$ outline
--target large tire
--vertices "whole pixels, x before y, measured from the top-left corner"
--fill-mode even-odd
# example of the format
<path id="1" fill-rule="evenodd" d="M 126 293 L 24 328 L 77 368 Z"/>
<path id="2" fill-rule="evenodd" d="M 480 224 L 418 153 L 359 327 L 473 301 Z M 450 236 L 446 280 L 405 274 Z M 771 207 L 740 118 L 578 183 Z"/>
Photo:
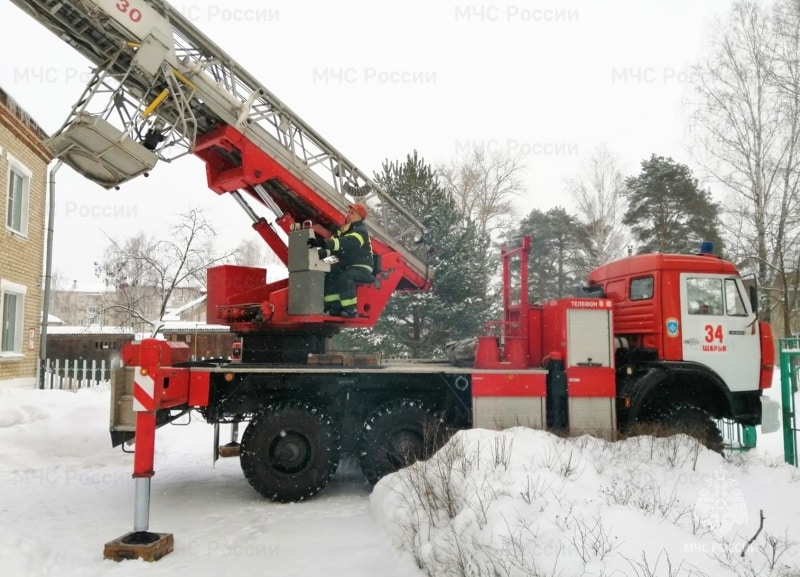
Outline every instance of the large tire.
<path id="1" fill-rule="evenodd" d="M 678 404 L 668 409 L 659 415 L 658 421 L 662 424 L 669 433 L 674 434 L 684 433 L 695 438 L 708 448 L 721 454 L 724 448 L 724 444 L 722 434 L 713 418 L 704 410 L 694 405 L 688 404 Z"/>
<path id="2" fill-rule="evenodd" d="M 339 432 L 327 412 L 311 404 L 300 401 L 286 401 L 269 405 L 250 422 L 242 436 L 240 461 L 245 476 L 251 485 L 265 497 L 278 502 L 290 502 L 301 501 L 314 495 L 326 486 L 335 472 L 340 458 L 341 441 Z"/>
<path id="3" fill-rule="evenodd" d="M 365 421 L 358 444 L 358 455 L 363 474 L 370 483 L 375 484 L 383 477 L 413 463 L 419 459 L 427 458 L 436 450 L 441 439 L 441 424 L 434 412 L 421 401 L 413 399 L 401 399 L 388 402 L 375 410 Z"/>

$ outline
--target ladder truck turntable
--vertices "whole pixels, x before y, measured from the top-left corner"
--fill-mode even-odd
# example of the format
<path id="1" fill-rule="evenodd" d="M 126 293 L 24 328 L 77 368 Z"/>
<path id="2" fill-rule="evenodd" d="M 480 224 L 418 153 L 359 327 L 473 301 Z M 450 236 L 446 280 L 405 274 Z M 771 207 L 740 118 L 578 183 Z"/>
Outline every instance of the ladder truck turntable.
<path id="1" fill-rule="evenodd" d="M 267 284 L 265 269 L 225 265 L 208 270 L 207 321 L 227 325 L 239 336 L 231 361 L 192 362 L 187 345 L 151 338 L 126 345 L 112 386 L 111 431 L 113 445 L 134 441 L 134 530 L 106 544 L 105 557 L 158 559 L 173 549 L 172 534 L 149 532 L 149 498 L 156 429 L 195 409 L 215 428 L 215 455 L 239 454 L 245 478 L 263 496 L 280 502 L 304 500 L 325 488 L 343 455 L 356 455 L 366 478 L 373 483 L 437 446 L 451 430 L 475 427 L 498 429 L 519 425 L 616 439 L 621 430 L 641 422 L 668 420 L 720 450 L 721 438 L 713 419 L 727 418 L 744 425 L 776 426 L 777 406 L 761 394 L 771 383 L 774 349 L 769 325 L 758 320 L 755 292 L 747 292 L 735 265 L 711 255 L 635 255 L 594 269 L 580 295 L 537 304 L 527 302 L 529 238 L 516 248 L 503 250 L 503 316 L 478 337 L 470 367 L 444 362 L 385 361 L 369 355 L 331 353 L 325 348 L 329 337 L 345 327 L 373 327 L 394 291 L 428 289 L 434 276 L 427 264 L 423 225 L 164 0 L 11 0 L 86 57 L 96 66 L 88 85 L 62 127 L 44 143 L 54 156 L 105 188 L 115 188 L 187 153 L 204 160 L 210 190 L 232 196 L 252 221 L 254 229 L 288 268 L 288 278 Z M 305 241 L 312 236 L 330 236 L 353 201 L 370 206 L 369 228 L 377 263 L 375 282 L 358 286 L 358 318 L 331 317 L 323 313 L 323 278 L 329 267 Z M 231 444 L 219 447 L 220 424 L 231 424 Z M 271 224 L 251 207 L 254 201 L 276 216 Z M 238 443 L 238 424 L 248 423 Z"/>

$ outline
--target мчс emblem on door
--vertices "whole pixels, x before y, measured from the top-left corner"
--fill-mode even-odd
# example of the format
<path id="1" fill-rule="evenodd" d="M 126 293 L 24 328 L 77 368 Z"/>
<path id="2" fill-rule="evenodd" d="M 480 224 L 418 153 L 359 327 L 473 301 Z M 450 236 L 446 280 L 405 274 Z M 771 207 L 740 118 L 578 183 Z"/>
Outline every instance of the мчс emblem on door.
<path id="1" fill-rule="evenodd" d="M 666 322 L 666 327 L 668 336 L 673 337 L 677 337 L 679 330 L 679 320 L 675 318 L 667 318 L 665 322 Z"/>

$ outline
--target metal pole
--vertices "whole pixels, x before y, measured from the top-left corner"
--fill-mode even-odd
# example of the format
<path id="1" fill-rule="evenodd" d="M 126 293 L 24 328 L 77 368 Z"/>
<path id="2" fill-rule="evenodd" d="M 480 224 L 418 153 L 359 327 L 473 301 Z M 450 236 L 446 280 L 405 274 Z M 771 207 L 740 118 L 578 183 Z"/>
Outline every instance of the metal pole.
<path id="1" fill-rule="evenodd" d="M 134 532 L 122 542 L 135 543 L 151 543 L 158 540 L 158 536 L 149 532 L 150 489 L 151 479 L 154 474 L 154 449 L 156 422 L 155 411 L 138 411 L 136 415 L 136 441 L 134 455 L 134 471 L 133 476 L 135 481 Z"/>
<path id="2" fill-rule="evenodd" d="M 150 485 L 151 481 L 151 477 L 139 477 L 135 479 L 135 499 L 134 522 L 134 532 L 146 532 L 149 528 Z"/>
<path id="3" fill-rule="evenodd" d="M 55 194 L 56 186 L 55 175 L 62 165 L 63 161 L 59 160 L 49 172 L 49 202 L 45 256 L 44 296 L 43 296 L 41 326 L 40 337 L 40 350 L 39 389 L 44 389 L 45 379 L 47 352 L 47 326 L 49 314 L 50 295 L 51 289 L 52 259 L 52 253 L 54 230 L 55 206 Z"/>
<path id="4" fill-rule="evenodd" d="M 793 427 L 794 423 L 793 402 L 793 383 L 795 382 L 793 358 L 800 355 L 800 350 L 796 349 L 800 342 L 796 339 L 780 339 L 779 344 L 780 351 L 779 355 L 781 378 L 781 390 L 782 420 L 784 443 L 784 457 L 786 464 L 797 465 L 795 456 L 796 452 Z"/>

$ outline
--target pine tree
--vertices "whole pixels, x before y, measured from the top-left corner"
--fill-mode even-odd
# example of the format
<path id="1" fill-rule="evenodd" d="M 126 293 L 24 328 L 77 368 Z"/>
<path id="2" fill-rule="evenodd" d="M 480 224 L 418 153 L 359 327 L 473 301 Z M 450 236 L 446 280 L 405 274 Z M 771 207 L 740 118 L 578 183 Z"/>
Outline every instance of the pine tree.
<path id="1" fill-rule="evenodd" d="M 544 213 L 536 208 L 521 221 L 517 231 L 508 239 L 508 246 L 518 246 L 522 237 L 526 235 L 531 237 L 531 247 L 529 265 L 529 297 L 531 302 L 540 302 L 565 296 L 571 294 L 573 287 L 582 283 L 588 268 L 587 260 L 591 244 L 590 236 L 587 229 L 575 216 L 568 213 L 561 207 L 556 207 Z"/>
<path id="2" fill-rule="evenodd" d="M 622 222 L 630 227 L 639 244 L 639 253 L 656 252 L 689 252 L 697 249 L 704 240 L 713 241 L 719 255 L 722 249 L 719 227 L 719 206 L 713 202 L 709 191 L 701 190 L 687 165 L 677 163 L 671 159 L 653 154 L 649 160 L 641 161 L 642 170 L 638 176 L 627 178 L 625 194 L 629 205 Z"/>
<path id="3" fill-rule="evenodd" d="M 415 152 L 402 162 L 384 162 L 381 173 L 374 178 L 391 196 L 423 223 L 427 230 L 426 240 L 430 247 L 429 263 L 435 272 L 431 289 L 425 292 L 398 292 L 390 300 L 374 330 L 339 335 L 336 345 L 344 348 L 355 339 L 359 339 L 358 348 L 379 350 L 386 354 L 398 356 L 425 357 L 443 356 L 447 342 L 475 336 L 485 320 L 492 301 L 489 292 L 489 283 L 497 260 L 489 251 L 490 238 L 479 236 L 478 228 L 473 221 L 461 213 L 453 199 L 440 184 L 432 168 Z"/>

